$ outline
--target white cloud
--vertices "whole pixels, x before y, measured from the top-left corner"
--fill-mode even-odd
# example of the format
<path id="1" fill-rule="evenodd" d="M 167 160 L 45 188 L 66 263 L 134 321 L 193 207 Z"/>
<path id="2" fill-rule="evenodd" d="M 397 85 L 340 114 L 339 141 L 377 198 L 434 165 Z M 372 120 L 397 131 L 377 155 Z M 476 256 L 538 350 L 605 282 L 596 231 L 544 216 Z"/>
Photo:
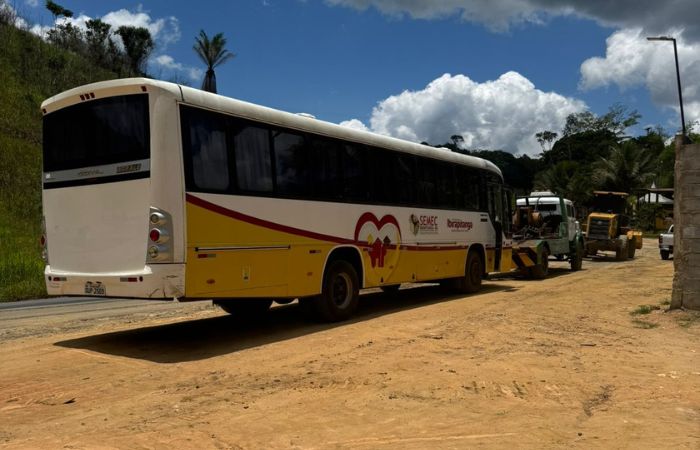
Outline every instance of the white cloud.
<path id="1" fill-rule="evenodd" d="M 543 23 L 556 16 L 570 16 L 591 19 L 602 25 L 618 29 L 608 38 L 606 56 L 588 59 L 581 66 L 581 89 L 592 89 L 614 85 L 622 89 L 644 86 L 648 89 L 655 104 L 679 110 L 672 50 L 668 42 L 647 43 L 645 36 L 672 35 L 678 39 L 679 64 L 681 73 L 686 121 L 700 120 L 700 8 L 697 0 L 671 0 L 666 2 L 654 0 L 443 0 L 326 0 L 327 4 L 363 9 L 374 8 L 386 15 L 428 20 L 449 17 L 459 17 L 464 21 L 482 24 L 493 30 L 504 31 L 514 25 L 526 23 Z"/>
<path id="2" fill-rule="evenodd" d="M 39 4 L 39 0 L 25 0 L 25 2 L 28 6 L 36 8 Z"/>
<path id="3" fill-rule="evenodd" d="M 183 65 L 175 61 L 174 58 L 169 55 L 163 54 L 151 59 L 150 63 L 154 66 L 163 68 L 170 71 L 178 72 L 183 74 L 193 81 L 201 81 L 205 72 L 201 69 Z"/>
<path id="4" fill-rule="evenodd" d="M 325 0 L 332 5 L 341 5 L 363 10 L 373 7 L 383 13 L 391 16 L 400 17 L 406 15 L 416 19 L 438 19 L 458 15 L 465 21 L 482 23 L 493 29 L 501 31 L 506 30 L 511 23 L 530 22 L 541 22 L 541 14 L 537 12 L 537 8 L 525 1 L 517 0 L 503 0 L 499 1 L 481 0 L 444 0 L 440 1 L 420 0 Z"/>
<path id="5" fill-rule="evenodd" d="M 16 10 L 8 3 L 4 1 L 0 0 L 0 14 L 7 20 L 14 20 L 13 25 L 18 28 L 23 29 L 29 29 L 29 24 L 23 18 L 18 15 Z"/>
<path id="6" fill-rule="evenodd" d="M 558 130 L 562 128 L 569 114 L 586 110 L 586 105 L 582 101 L 539 90 L 526 78 L 515 72 L 507 72 L 496 80 L 478 83 L 463 75 L 446 74 L 431 82 L 425 89 L 418 91 L 405 91 L 381 101 L 372 112 L 369 128 L 375 132 L 416 142 L 425 141 L 435 144 L 446 143 L 453 134 L 463 135 L 465 148 L 474 149 L 500 149 L 513 153 L 538 154 L 541 149 L 534 136 L 536 132 L 544 130 Z M 343 124 L 352 123 L 359 129 L 358 120 L 354 119 Z"/>
<path id="7" fill-rule="evenodd" d="M 369 130 L 360 120 L 356 119 L 352 119 L 350 120 L 344 121 L 339 124 L 343 126 L 357 130 L 364 131 L 369 131 Z"/>
<path id="8" fill-rule="evenodd" d="M 644 86 L 650 91 L 653 102 L 659 106 L 671 108 L 679 112 L 679 106 L 674 54 L 671 42 L 650 42 L 646 40 L 646 35 L 641 28 L 620 30 L 607 38 L 607 48 L 605 57 L 596 57 L 586 60 L 581 66 L 581 89 L 592 89 L 614 85 L 622 89 Z M 685 40 L 683 31 L 669 31 L 660 34 L 677 36 L 678 57 L 681 77 L 686 122 L 700 120 L 700 43 L 690 43 Z"/>
<path id="9" fill-rule="evenodd" d="M 465 21 L 483 24 L 492 29 L 505 30 L 514 24 L 525 23 L 541 23 L 554 16 L 574 16 L 588 18 L 605 25 L 624 28 L 642 27 L 646 32 L 655 33 L 674 26 L 685 29 L 687 39 L 700 40 L 700 9 L 697 4 L 697 0 L 673 0 L 666 2 L 655 0 L 527 0 L 345 0 L 325 0 L 328 4 L 345 6 L 363 10 L 373 7 L 385 14 L 395 16 L 407 16 L 418 19 L 433 19 L 458 16 Z"/>
<path id="10" fill-rule="evenodd" d="M 122 9 L 105 14 L 100 20 L 110 25 L 115 30 L 122 26 L 130 26 L 146 28 L 151 34 L 155 42 L 163 48 L 179 40 L 181 36 L 178 19 L 173 16 L 164 18 L 154 19 L 146 12 L 139 7 L 136 12 L 132 12 L 126 9 Z M 84 25 L 84 21 L 88 21 L 90 17 L 82 15 L 79 18 L 75 19 L 73 24 L 77 26 Z"/>

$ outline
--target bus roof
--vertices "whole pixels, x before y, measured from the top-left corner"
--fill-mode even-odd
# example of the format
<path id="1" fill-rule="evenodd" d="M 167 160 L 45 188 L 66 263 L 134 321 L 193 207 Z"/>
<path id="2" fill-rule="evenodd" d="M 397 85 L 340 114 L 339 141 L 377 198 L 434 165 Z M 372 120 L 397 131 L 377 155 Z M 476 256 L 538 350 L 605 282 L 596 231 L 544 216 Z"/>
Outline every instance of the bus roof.
<path id="1" fill-rule="evenodd" d="M 375 146 L 487 170 L 503 178 L 499 168 L 491 162 L 480 158 L 377 134 L 367 131 L 358 130 L 305 116 L 282 111 L 172 83 L 145 78 L 128 78 L 94 83 L 72 89 L 54 96 L 44 101 L 41 106 L 44 114 L 83 101 L 80 96 L 100 90 L 109 95 L 116 95 L 140 92 L 150 86 L 169 93 L 184 103 L 266 123 L 337 138 L 362 144 Z"/>

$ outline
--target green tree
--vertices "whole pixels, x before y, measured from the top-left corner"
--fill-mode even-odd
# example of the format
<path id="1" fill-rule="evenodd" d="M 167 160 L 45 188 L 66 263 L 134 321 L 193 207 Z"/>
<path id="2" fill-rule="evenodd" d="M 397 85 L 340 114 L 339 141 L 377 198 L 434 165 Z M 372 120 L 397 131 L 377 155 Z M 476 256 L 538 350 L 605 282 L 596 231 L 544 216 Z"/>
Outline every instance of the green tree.
<path id="1" fill-rule="evenodd" d="M 89 58 L 103 67 L 109 66 L 113 57 L 112 49 L 117 47 L 111 41 L 111 26 L 99 19 L 93 19 L 86 22 L 85 39 Z"/>
<path id="2" fill-rule="evenodd" d="M 563 196 L 573 201 L 577 204 L 584 204 L 590 200 L 594 186 L 591 180 L 590 171 L 584 164 L 574 161 L 561 161 L 549 168 L 538 173 L 534 179 L 534 187 L 538 190 L 547 190 Z"/>
<path id="3" fill-rule="evenodd" d="M 456 148 L 461 148 L 464 144 L 464 139 L 462 135 L 455 134 L 450 137 L 450 139 L 455 147 Z"/>
<path id="4" fill-rule="evenodd" d="M 594 166 L 593 181 L 601 188 L 607 190 L 632 193 L 636 189 L 648 187 L 653 179 L 656 160 L 649 150 L 641 148 L 633 139 L 622 143 L 612 148 L 609 157 L 600 159 Z"/>
<path id="5" fill-rule="evenodd" d="M 567 118 L 563 132 L 563 136 L 567 136 L 588 131 L 595 131 L 606 130 L 618 136 L 622 134 L 624 130 L 636 124 L 641 116 L 636 110 L 630 110 L 625 106 L 619 103 L 610 106 L 607 113 L 600 117 L 588 111 L 570 114 Z"/>
<path id="6" fill-rule="evenodd" d="M 533 185 L 534 174 L 543 168 L 538 159 L 532 159 L 525 155 L 516 157 L 511 153 L 499 150 L 476 150 L 468 153 L 474 156 L 485 159 L 492 162 L 501 169 L 505 182 L 519 194 L 525 194 L 531 192 Z"/>
<path id="7" fill-rule="evenodd" d="M 195 52 L 206 65 L 207 69 L 202 86 L 202 90 L 215 93 L 217 92 L 216 79 L 214 69 L 230 59 L 235 58 L 234 54 L 225 49 L 226 41 L 222 33 L 218 33 L 210 40 L 206 33 L 200 29 L 199 37 L 195 37 L 195 44 L 193 48 Z"/>
<path id="8" fill-rule="evenodd" d="M 54 22 L 57 18 L 62 16 L 68 18 L 73 17 L 73 12 L 56 3 L 51 0 L 47 0 L 45 5 L 47 9 L 51 12 L 54 17 Z"/>
<path id="9" fill-rule="evenodd" d="M 607 157 L 611 147 L 617 144 L 618 140 L 614 133 L 605 129 L 600 130 L 588 130 L 564 136 L 553 144 L 551 149 L 542 153 L 542 160 L 546 166 L 551 166 L 559 162 L 568 160 L 581 162 L 589 164 L 597 160 L 601 157 Z"/>
<path id="10" fill-rule="evenodd" d="M 611 106 L 606 114 L 602 116 L 598 116 L 588 111 L 570 114 L 562 131 L 562 137 L 551 146 L 549 150 L 544 150 L 542 155 L 546 165 L 552 165 L 565 160 L 592 162 L 597 160 L 601 157 L 608 157 L 610 147 L 615 145 L 625 138 L 623 134 L 626 129 L 636 124 L 641 116 L 638 112 L 618 103 Z"/>
<path id="11" fill-rule="evenodd" d="M 547 130 L 539 132 L 534 135 L 541 146 L 543 153 L 551 149 L 552 143 L 558 136 L 558 133 Z"/>
<path id="12" fill-rule="evenodd" d="M 129 71 L 129 75 L 143 75 L 146 73 L 145 66 L 146 62 L 154 47 L 154 43 L 150 33 L 145 27 L 122 26 L 118 28 L 116 33 L 121 37 L 123 42 L 127 59 L 127 63 Z"/>
<path id="13" fill-rule="evenodd" d="M 85 54 L 85 42 L 84 35 L 81 29 L 69 23 L 64 23 L 55 26 L 55 27 L 47 32 L 47 40 L 58 47 L 80 54 Z"/>

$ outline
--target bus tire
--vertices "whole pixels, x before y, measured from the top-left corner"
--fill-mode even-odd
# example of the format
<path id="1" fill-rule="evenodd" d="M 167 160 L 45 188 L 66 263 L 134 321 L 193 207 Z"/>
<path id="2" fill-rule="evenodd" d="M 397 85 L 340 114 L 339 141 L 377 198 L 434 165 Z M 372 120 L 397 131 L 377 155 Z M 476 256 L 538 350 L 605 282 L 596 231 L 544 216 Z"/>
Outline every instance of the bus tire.
<path id="1" fill-rule="evenodd" d="M 249 318 L 262 316 L 268 311 L 272 303 L 272 299 L 231 299 L 233 300 L 221 301 L 214 301 L 214 303 L 226 312 L 238 318 Z"/>
<path id="2" fill-rule="evenodd" d="M 479 291 L 481 287 L 484 270 L 484 265 L 481 256 L 475 251 L 470 251 L 467 256 L 465 267 L 465 273 L 464 277 L 458 279 L 458 291 L 461 293 L 474 293 Z"/>
<path id="3" fill-rule="evenodd" d="M 357 274 L 352 265 L 342 260 L 338 260 L 331 263 L 328 267 L 324 276 L 322 290 L 321 294 L 313 299 L 313 304 L 316 314 L 321 320 L 329 322 L 335 322 L 345 320 L 351 317 L 357 308 L 359 301 L 359 283 Z"/>

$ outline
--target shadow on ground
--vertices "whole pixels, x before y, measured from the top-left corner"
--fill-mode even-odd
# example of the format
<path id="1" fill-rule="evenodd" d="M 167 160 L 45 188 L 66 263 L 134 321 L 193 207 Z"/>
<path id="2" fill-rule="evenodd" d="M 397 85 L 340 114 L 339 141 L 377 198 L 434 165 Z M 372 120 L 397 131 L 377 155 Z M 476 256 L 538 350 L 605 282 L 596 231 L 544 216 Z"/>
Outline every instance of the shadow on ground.
<path id="1" fill-rule="evenodd" d="M 340 323 L 324 324 L 314 323 L 304 315 L 297 304 L 272 308 L 267 315 L 257 320 L 242 321 L 228 315 L 94 335 L 58 342 L 54 345 L 67 348 L 79 349 L 167 364 L 206 359 L 275 342 L 282 341 L 342 326 L 349 326 L 355 323 L 398 312 L 447 301 L 469 301 L 472 296 L 448 295 L 438 286 L 423 286 L 399 291 L 394 294 L 370 293 L 360 296 L 360 306 L 352 320 Z M 491 292 L 518 290 L 514 286 L 490 284 L 484 285 L 478 296 Z"/>

